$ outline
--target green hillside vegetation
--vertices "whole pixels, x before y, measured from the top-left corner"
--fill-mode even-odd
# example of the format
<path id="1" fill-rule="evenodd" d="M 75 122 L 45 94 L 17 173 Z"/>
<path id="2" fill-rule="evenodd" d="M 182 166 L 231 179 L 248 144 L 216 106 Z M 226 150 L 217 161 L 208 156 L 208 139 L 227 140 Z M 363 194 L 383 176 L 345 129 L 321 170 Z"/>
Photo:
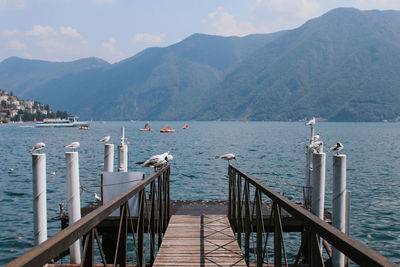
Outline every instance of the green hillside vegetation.
<path id="1" fill-rule="evenodd" d="M 332 121 L 376 121 L 396 119 L 400 114 L 400 11 L 362 11 L 350 8 L 340 8 L 333 10 L 318 18 L 312 19 L 297 29 L 269 34 L 259 34 L 242 37 L 225 37 L 195 34 L 176 44 L 163 48 L 149 48 L 134 56 L 114 64 L 93 58 L 66 63 L 57 63 L 10 58 L 0 63 L 0 87 L 8 88 L 21 95 L 47 103 L 58 109 L 66 110 L 85 119 L 108 120 L 283 120 L 299 120 L 313 116 L 322 117 Z"/>

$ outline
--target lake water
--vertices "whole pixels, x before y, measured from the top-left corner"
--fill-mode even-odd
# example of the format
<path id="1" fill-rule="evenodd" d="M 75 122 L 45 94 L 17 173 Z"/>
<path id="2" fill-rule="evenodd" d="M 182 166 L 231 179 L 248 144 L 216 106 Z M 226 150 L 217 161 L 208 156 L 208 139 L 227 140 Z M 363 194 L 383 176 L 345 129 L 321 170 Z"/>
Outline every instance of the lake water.
<path id="1" fill-rule="evenodd" d="M 112 135 L 111 143 L 119 144 L 120 130 L 123 126 L 129 143 L 129 171 L 144 171 L 149 175 L 151 171 L 133 163 L 144 160 L 150 156 L 170 150 L 175 158 L 171 163 L 171 199 L 220 200 L 227 200 L 227 162 L 214 159 L 217 154 L 233 153 L 237 155 L 237 160 L 234 164 L 276 190 L 293 196 L 296 201 L 302 201 L 302 190 L 299 186 L 304 185 L 305 161 L 305 141 L 309 134 L 309 128 L 298 122 L 189 122 L 189 130 L 181 130 L 185 122 L 151 122 L 154 132 L 139 132 L 145 122 L 93 122 L 88 131 L 76 129 L 35 128 L 30 124 L 0 125 L 0 265 L 7 263 L 33 247 L 32 202 L 32 185 L 31 156 L 28 149 L 41 140 L 46 143 L 47 164 L 48 232 L 49 236 L 53 236 L 60 230 L 60 223 L 50 219 L 58 215 L 59 203 L 66 202 L 64 145 L 78 140 L 82 146 L 79 150 L 81 186 L 98 186 L 102 166 L 104 146 L 96 140 L 106 135 Z M 316 132 L 320 132 L 326 147 L 334 145 L 337 141 L 341 141 L 345 147 L 343 151 L 348 156 L 348 189 L 352 191 L 351 236 L 399 264 L 400 261 L 400 123 L 317 123 Z M 326 208 L 331 208 L 332 163 L 331 154 L 327 155 Z M 94 200 L 92 194 L 81 192 L 82 206 Z M 163 134 L 158 131 L 167 124 L 178 131 L 172 134 Z"/>

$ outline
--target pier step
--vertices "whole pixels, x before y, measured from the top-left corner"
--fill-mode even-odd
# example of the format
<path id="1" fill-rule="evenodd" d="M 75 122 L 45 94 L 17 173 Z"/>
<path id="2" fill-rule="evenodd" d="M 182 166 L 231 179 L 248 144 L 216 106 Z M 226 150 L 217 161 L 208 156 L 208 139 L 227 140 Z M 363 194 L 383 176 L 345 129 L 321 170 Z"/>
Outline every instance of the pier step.
<path id="1" fill-rule="evenodd" d="M 162 266 L 246 266 L 245 262 L 232 230 L 227 216 L 223 215 L 202 215 L 198 216 L 184 215 L 173 215 L 171 218 L 160 248 L 153 266 L 161 267 Z"/>

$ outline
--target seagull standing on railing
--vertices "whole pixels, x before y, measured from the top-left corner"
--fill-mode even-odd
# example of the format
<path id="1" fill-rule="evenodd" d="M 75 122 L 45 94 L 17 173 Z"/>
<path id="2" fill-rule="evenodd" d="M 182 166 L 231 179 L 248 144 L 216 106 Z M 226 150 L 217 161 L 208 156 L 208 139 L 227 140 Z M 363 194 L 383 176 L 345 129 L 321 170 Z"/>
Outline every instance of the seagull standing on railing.
<path id="1" fill-rule="evenodd" d="M 155 169 L 162 166 L 167 164 L 167 163 L 173 159 L 173 157 L 170 152 L 169 150 L 168 152 L 162 153 L 164 154 L 155 155 L 151 157 L 145 161 L 141 162 L 136 162 L 136 164 L 146 167 L 150 167 Z"/>
<path id="2" fill-rule="evenodd" d="M 80 147 L 80 143 L 78 142 L 73 142 L 70 144 L 63 147 L 67 148 L 71 148 L 71 151 L 74 152 L 75 152 L 76 149 Z"/>
<path id="3" fill-rule="evenodd" d="M 229 154 L 225 154 L 220 156 L 217 156 L 214 158 L 219 159 L 227 160 L 230 165 L 230 160 L 234 160 L 232 159 L 236 160 L 236 156 L 234 154 L 230 153 Z"/>
<path id="4" fill-rule="evenodd" d="M 315 117 L 314 117 L 304 125 L 309 126 L 315 125 L 316 121 Z"/>
<path id="5" fill-rule="evenodd" d="M 112 136 L 106 136 L 98 140 L 99 141 L 104 143 L 107 144 L 111 137 Z"/>
<path id="6" fill-rule="evenodd" d="M 342 143 L 341 142 L 337 142 L 335 146 L 331 147 L 329 150 L 331 152 L 337 152 L 337 155 L 339 155 L 339 151 L 341 151 L 344 147 Z"/>
<path id="7" fill-rule="evenodd" d="M 44 148 L 45 148 L 45 143 L 41 142 L 37 143 L 28 151 L 30 152 L 39 151 Z"/>

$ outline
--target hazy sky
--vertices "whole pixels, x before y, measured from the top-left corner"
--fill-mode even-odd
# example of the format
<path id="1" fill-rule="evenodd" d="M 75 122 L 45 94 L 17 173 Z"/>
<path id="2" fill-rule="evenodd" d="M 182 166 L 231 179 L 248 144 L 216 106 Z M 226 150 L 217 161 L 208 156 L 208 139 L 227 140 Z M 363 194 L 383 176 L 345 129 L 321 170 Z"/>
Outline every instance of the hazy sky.
<path id="1" fill-rule="evenodd" d="M 113 63 L 131 56 L 148 47 L 155 46 L 164 47 L 182 40 L 195 32 L 228 36 L 235 35 L 242 36 L 253 33 L 268 33 L 284 29 L 296 28 L 311 18 L 319 16 L 336 7 L 355 7 L 363 10 L 376 9 L 400 9 L 400 0 L 0 0 L 0 61 L 10 56 L 57 61 L 71 61 L 79 58 L 95 56 Z"/>

